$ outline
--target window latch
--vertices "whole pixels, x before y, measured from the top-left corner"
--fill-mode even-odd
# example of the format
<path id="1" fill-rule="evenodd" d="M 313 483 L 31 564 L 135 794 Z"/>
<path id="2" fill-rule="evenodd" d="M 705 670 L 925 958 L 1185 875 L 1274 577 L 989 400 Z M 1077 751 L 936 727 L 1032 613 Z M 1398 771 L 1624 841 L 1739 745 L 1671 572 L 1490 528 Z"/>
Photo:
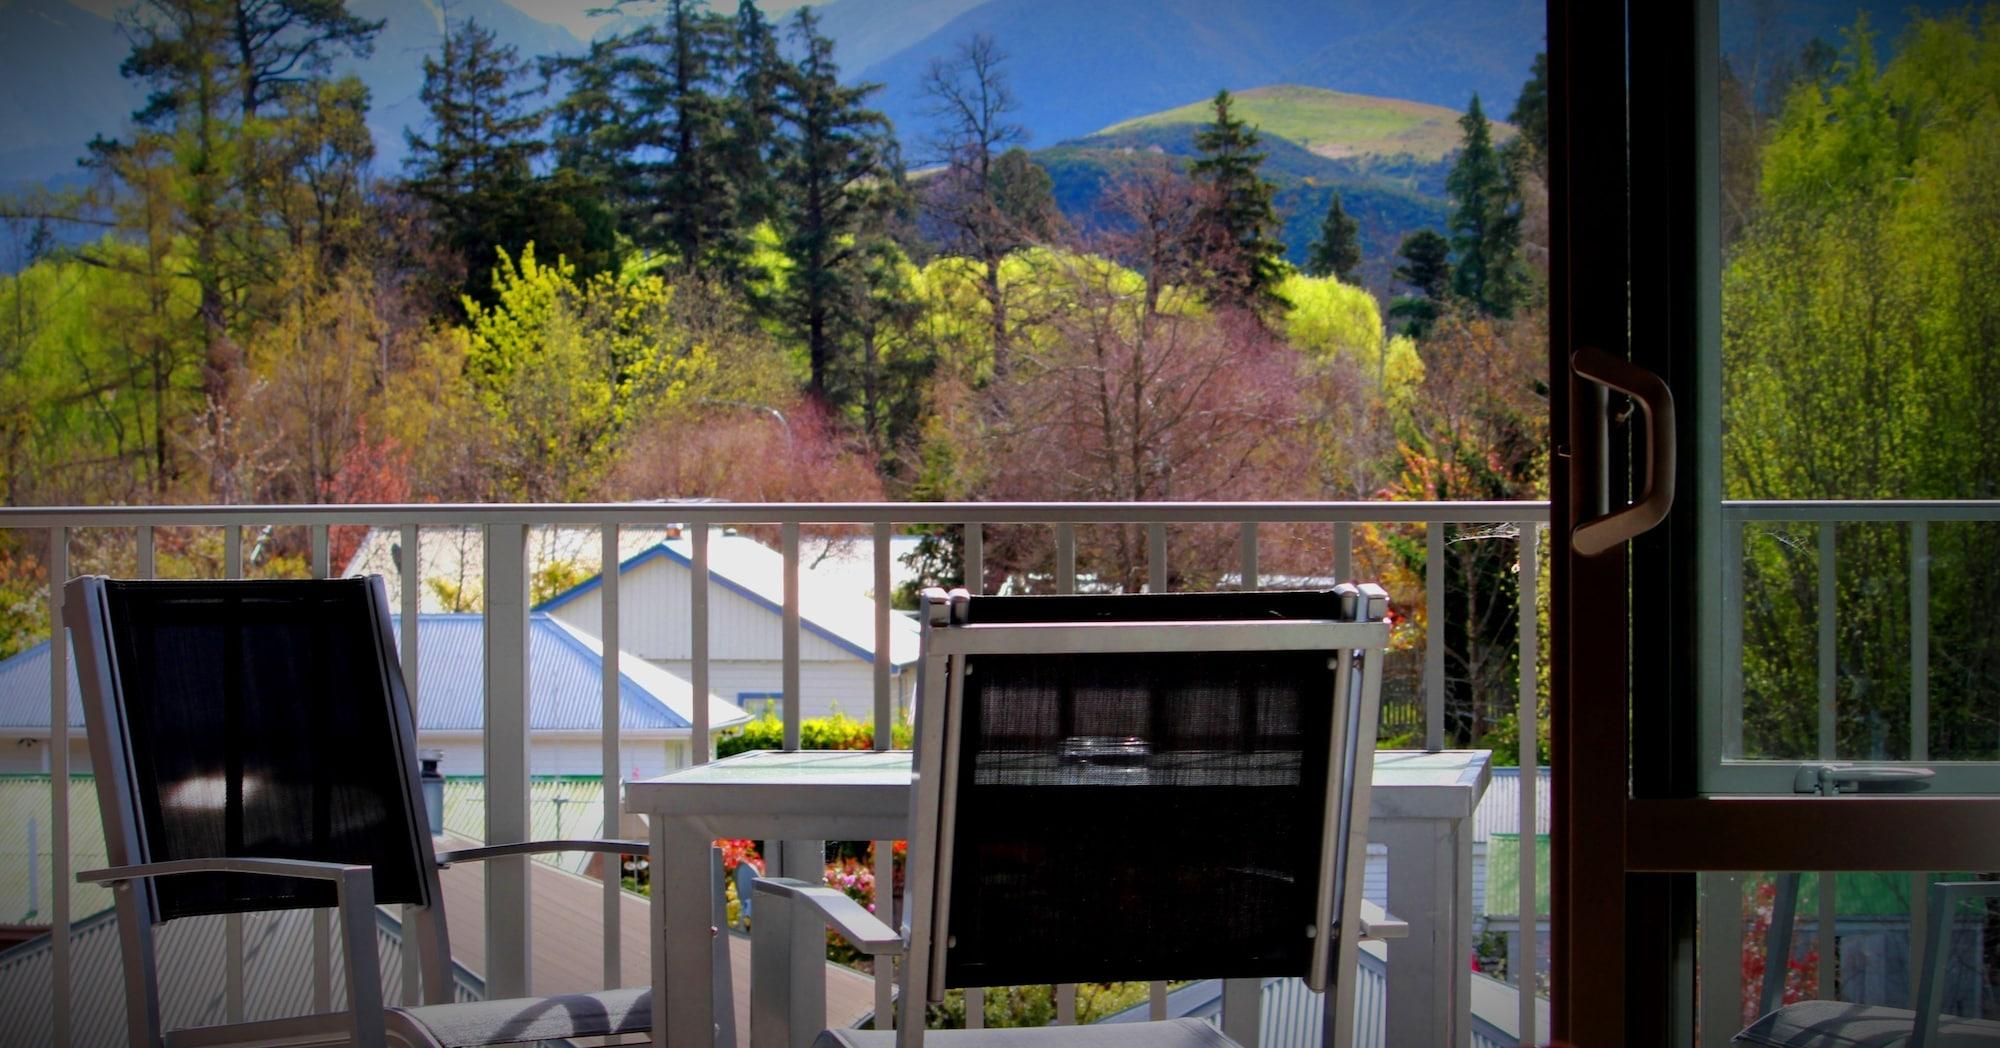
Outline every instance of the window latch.
<path id="1" fill-rule="evenodd" d="M 1935 774 L 1932 768 L 1902 765 L 1823 764 L 1802 764 L 1794 777 L 1794 793 L 1833 796 L 1844 793 L 1890 793 L 1915 792 L 1928 789 Z"/>

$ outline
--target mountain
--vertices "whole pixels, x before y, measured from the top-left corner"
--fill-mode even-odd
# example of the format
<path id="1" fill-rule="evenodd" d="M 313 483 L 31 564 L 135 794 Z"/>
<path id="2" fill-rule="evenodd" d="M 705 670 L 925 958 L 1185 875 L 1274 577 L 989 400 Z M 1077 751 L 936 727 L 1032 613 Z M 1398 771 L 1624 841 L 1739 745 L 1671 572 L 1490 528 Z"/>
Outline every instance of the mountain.
<path id="1" fill-rule="evenodd" d="M 821 21 L 821 32 L 837 43 L 835 56 L 843 70 L 861 71 L 915 44 L 944 27 L 964 13 L 995 0 L 834 0 L 814 7 Z"/>
<path id="2" fill-rule="evenodd" d="M 966 11 L 911 46 L 860 70 L 855 78 L 888 84 L 878 103 L 890 116 L 915 157 L 932 128 L 920 90 L 923 70 L 974 33 L 989 33 L 1008 57 L 1005 68 L 1021 107 L 1013 117 L 1030 131 L 1034 143 L 1056 142 L 1213 94 L 1219 88 L 1244 89 L 1283 82 L 1384 96 L 1459 108 L 1477 90 L 1490 113 L 1508 113 L 1546 33 L 1542 0 L 1417 0 L 1389 5 L 1372 0 L 1097 0 L 992 0 Z"/>
<path id="3" fill-rule="evenodd" d="M 423 80 L 422 58 L 440 51 L 446 9 L 454 23 L 470 18 L 494 32 L 501 43 L 515 46 L 524 58 L 582 50 L 582 42 L 565 28 L 531 17 L 502 0 L 451 0 L 447 5 L 434 0 L 348 0 L 348 9 L 362 18 L 386 21 L 370 58 L 360 62 L 348 60 L 337 65 L 342 72 L 357 72 L 371 90 L 370 124 L 377 152 L 375 168 L 378 173 L 394 173 L 406 153 L 404 127 L 420 127 L 428 117 L 418 96 Z"/>
<path id="4" fill-rule="evenodd" d="M 75 161 L 94 132 L 115 132 L 144 99 L 144 92 L 118 76 L 118 64 L 130 49 L 114 21 L 60 0 L 0 0 L 0 125 L 0 190 L 51 179 L 72 180 L 78 177 Z"/>
<path id="5" fill-rule="evenodd" d="M 1461 134 L 1457 122 L 1462 114 L 1457 109 L 1417 102 L 1287 84 L 1255 88 L 1234 94 L 1234 113 L 1268 137 L 1280 138 L 1320 156 L 1331 158 L 1408 155 L 1426 161 L 1436 161 L 1458 148 Z M 1163 128 L 1183 128 L 1189 136 L 1195 127 L 1213 122 L 1213 100 L 1205 98 L 1185 106 L 1124 121 L 1098 132 L 1093 138 L 1111 138 Z M 1511 126 L 1496 122 L 1496 135 L 1503 139 L 1512 135 Z"/>
<path id="6" fill-rule="evenodd" d="M 76 177 L 76 161 L 93 135 L 120 136 L 144 98 L 145 88 L 121 77 L 117 71 L 131 46 L 116 22 L 79 4 L 62 0 L 0 0 L 0 188 Z M 425 116 L 417 96 L 422 80 L 422 56 L 436 51 L 442 39 L 443 7 L 435 0 L 351 0 L 348 8 L 361 17 L 386 20 L 370 59 L 337 61 L 338 71 L 358 73 L 371 91 L 370 124 L 377 148 L 376 171 L 394 172 L 404 153 L 403 127 L 419 123 Z M 580 42 L 565 29 L 530 17 L 502 0 L 450 0 L 452 19 L 475 18 L 528 57 L 580 48 Z"/>
<path id="7" fill-rule="evenodd" d="M 1290 261 L 1301 264 L 1335 192 L 1360 225 L 1362 283 L 1381 293 L 1390 290 L 1395 251 L 1406 234 L 1421 228 L 1442 229 L 1448 209 L 1444 183 L 1459 144 L 1458 111 L 1430 104 L 1291 85 L 1276 85 L 1237 93 L 1236 114 L 1258 129 L 1266 159 L 1261 170 L 1276 186 L 1275 202 L 1284 225 L 1281 233 Z M 1195 130 L 1212 119 L 1212 106 L 1205 100 L 1131 119 L 1035 153 L 1051 176 L 1058 205 L 1070 220 L 1086 229 L 1116 226 L 1118 218 L 1103 207 L 1104 190 L 1142 165 L 1192 156 Z M 1494 123 L 1495 142 L 1511 139 L 1515 131 L 1504 123 Z"/>

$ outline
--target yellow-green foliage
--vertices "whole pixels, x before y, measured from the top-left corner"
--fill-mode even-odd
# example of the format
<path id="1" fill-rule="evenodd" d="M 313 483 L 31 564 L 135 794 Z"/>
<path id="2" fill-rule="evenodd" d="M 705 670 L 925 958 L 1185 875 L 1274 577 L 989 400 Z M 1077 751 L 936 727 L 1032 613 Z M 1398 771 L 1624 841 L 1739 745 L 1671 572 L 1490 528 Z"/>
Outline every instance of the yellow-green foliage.
<path id="1" fill-rule="evenodd" d="M 2000 351 L 2000 43 L 2000 14 L 1914 20 L 1888 66 L 1879 68 L 1865 20 L 1852 31 L 1833 76 L 1796 87 L 1761 153 L 1760 206 L 1727 260 L 1723 278 L 1723 477 L 1725 498 L 1992 498 L 2000 494 Z M 1809 757 L 1819 751 L 1815 666 L 1808 638 L 1817 620 L 1818 528 L 1772 523 L 1743 532 L 1744 748 L 1749 756 Z M 1991 527 L 1937 524 L 1929 536 L 1931 651 L 1929 754 L 1939 759 L 1993 759 L 1991 668 L 1998 665 Z M 1909 754 L 1907 617 L 1842 614 L 1837 754 Z M 1911 554 L 1907 528 L 1856 524 L 1835 530 L 1837 607 L 1870 608 L 1907 577 Z"/>
<path id="2" fill-rule="evenodd" d="M 1375 296 L 1358 286 L 1340 283 L 1335 277 L 1314 277 L 1294 272 L 1279 286 L 1279 293 L 1291 304 L 1283 319 L 1285 337 L 1310 359 L 1326 361 L 1338 358 L 1352 361 L 1377 382 L 1384 403 L 1391 408 L 1400 406 L 1421 384 L 1424 372 L 1413 340 L 1406 336 L 1386 337 Z"/>
<path id="3" fill-rule="evenodd" d="M 87 249 L 102 265 L 47 258 L 0 280 L 0 431 L 0 446 L 10 458 L 0 461 L 0 496 L 11 502 L 119 499 L 161 494 L 167 475 L 179 468 L 180 449 L 158 439 L 199 407 L 199 356 L 192 281 L 181 276 L 183 261 L 166 254 L 151 258 L 143 247 L 108 237 Z M 36 491 L 22 487 L 39 476 L 48 490 Z"/>
<path id="4" fill-rule="evenodd" d="M 674 288 L 658 275 L 648 273 L 600 274 L 579 284 L 573 266 L 559 258 L 552 266 L 539 263 L 530 244 L 517 261 L 503 253 L 494 275 L 495 303 L 487 308 L 466 300 L 470 322 L 464 368 L 496 433 L 503 454 L 516 464 L 521 497 L 562 499 L 580 496 L 613 452 L 614 438 L 643 412 L 669 406 L 713 368 L 708 345 L 682 336 L 673 319 Z"/>

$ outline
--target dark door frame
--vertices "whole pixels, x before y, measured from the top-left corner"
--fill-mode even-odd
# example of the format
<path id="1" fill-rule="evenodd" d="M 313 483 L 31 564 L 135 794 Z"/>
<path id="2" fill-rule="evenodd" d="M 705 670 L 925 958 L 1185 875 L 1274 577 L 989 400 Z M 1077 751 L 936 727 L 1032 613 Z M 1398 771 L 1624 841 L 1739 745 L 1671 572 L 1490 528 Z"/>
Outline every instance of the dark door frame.
<path id="1" fill-rule="evenodd" d="M 1549 0 L 1551 441 L 1552 1036 L 1578 1048 L 1693 1044 L 1698 871 L 2000 870 L 2000 797 L 1875 797 L 1700 796 L 1696 646 L 1699 577 L 1696 541 L 1701 499 L 1720 497 L 1714 479 L 1689 475 L 1702 433 L 1720 424 L 1697 414 L 1702 341 L 1720 338 L 1719 254 L 1715 230 L 1716 130 L 1713 114 L 1720 67 L 1717 0 L 1630 0 Z M 1601 348 L 1657 373 L 1678 394 L 1680 497 L 1666 523 L 1622 548 L 1591 559 L 1573 553 L 1574 526 L 1631 497 L 1634 455 L 1617 405 L 1571 371 L 1570 353 L 1582 345 Z"/>
<path id="2" fill-rule="evenodd" d="M 1615 455 L 1604 446 L 1605 400 L 1602 388 L 1576 377 L 1569 362 L 1572 349 L 1590 345 L 1623 357 L 1627 349 L 1624 4 L 1599 0 L 1551 0 L 1549 7 L 1549 112 L 1551 463 L 1551 727 L 1552 839 L 1551 1032 L 1556 1041 L 1589 1047 L 1619 1044 L 1624 1035 L 1625 941 L 1624 814 L 1626 763 L 1625 554 L 1621 548 L 1587 561 L 1571 552 L 1574 524 L 1604 512 Z"/>

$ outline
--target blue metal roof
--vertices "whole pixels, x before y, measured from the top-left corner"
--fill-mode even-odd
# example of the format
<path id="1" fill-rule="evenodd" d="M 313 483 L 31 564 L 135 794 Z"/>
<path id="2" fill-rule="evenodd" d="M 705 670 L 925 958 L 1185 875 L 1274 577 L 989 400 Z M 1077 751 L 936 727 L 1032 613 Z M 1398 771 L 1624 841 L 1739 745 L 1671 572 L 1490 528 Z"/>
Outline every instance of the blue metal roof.
<path id="1" fill-rule="evenodd" d="M 50 643 L 44 640 L 0 663 L 0 731 L 10 728 L 29 728 L 46 733 L 50 718 Z M 70 727 L 79 730 L 84 728 L 74 658 L 68 662 L 68 706 Z"/>
<path id="2" fill-rule="evenodd" d="M 484 630 L 480 614 L 423 614 L 419 620 L 419 731 L 482 731 L 484 726 Z M 595 731 L 599 728 L 602 697 L 602 659 L 598 642 L 544 613 L 530 614 L 530 731 Z M 620 663 L 620 730 L 690 730 L 692 715 L 692 689 L 687 682 L 628 653 Z M 0 663 L 0 734 L 10 728 L 46 732 L 49 720 L 49 643 L 44 641 Z M 738 707 L 711 697 L 711 726 L 718 728 L 748 718 Z M 71 659 L 69 692 L 70 728 L 83 729 L 78 687 Z"/>

